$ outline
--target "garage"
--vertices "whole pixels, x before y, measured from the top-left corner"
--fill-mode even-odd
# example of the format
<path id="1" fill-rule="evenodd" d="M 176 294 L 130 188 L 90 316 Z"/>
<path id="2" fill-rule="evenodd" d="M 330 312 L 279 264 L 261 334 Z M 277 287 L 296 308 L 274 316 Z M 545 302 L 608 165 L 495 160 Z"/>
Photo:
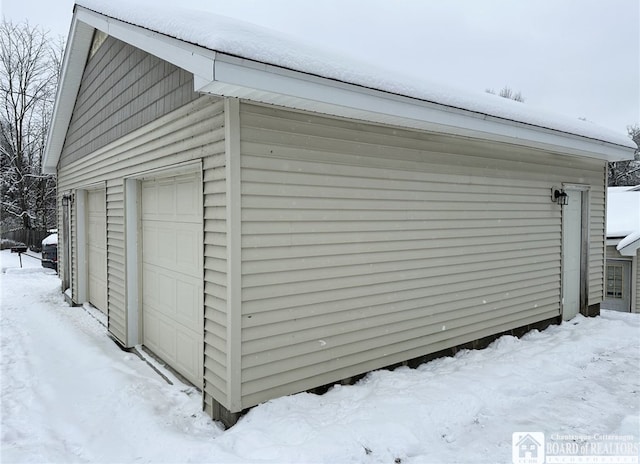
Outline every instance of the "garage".
<path id="1" fill-rule="evenodd" d="M 203 351 L 203 339 L 202 216 L 202 185 L 199 172 L 177 176 L 158 178 L 143 181 L 141 187 L 142 257 L 142 330 L 143 344 L 150 350 L 196 386 L 202 387 Z"/>
<path id="2" fill-rule="evenodd" d="M 94 306 L 106 314 L 107 310 L 107 274 L 106 251 L 107 246 L 106 235 L 106 193 L 104 189 L 87 191 L 87 249 L 88 301 Z"/>

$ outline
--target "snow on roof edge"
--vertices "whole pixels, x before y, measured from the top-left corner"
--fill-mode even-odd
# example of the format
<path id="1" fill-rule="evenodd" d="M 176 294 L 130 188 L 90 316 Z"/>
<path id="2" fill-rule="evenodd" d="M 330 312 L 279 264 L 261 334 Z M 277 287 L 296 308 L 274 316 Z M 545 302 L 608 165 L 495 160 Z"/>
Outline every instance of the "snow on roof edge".
<path id="1" fill-rule="evenodd" d="M 486 93 L 473 93 L 430 82 L 423 78 L 385 69 L 363 62 L 357 58 L 338 54 L 307 44 L 299 37 L 294 37 L 240 20 L 202 11 L 189 10 L 173 6 L 169 8 L 161 5 L 137 3 L 133 5 L 122 0 L 111 0 L 107 3 L 100 0 L 77 0 L 76 4 L 91 11 L 189 43 L 214 51 L 291 70 L 368 88 L 502 119 L 582 137 L 635 150 L 635 144 L 625 135 L 586 121 L 553 114 L 546 110 Z"/>

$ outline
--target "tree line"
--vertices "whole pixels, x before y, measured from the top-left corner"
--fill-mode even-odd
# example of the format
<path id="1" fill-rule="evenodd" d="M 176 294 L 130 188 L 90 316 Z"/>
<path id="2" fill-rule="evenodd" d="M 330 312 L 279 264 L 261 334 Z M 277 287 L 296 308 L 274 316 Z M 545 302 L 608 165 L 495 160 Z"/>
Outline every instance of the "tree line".
<path id="1" fill-rule="evenodd" d="M 0 27 L 0 156 L 1 176 L 0 181 L 1 225 L 3 232 L 17 228 L 32 229 L 52 228 L 56 226 L 56 190 L 55 176 L 43 174 L 42 165 L 47 134 L 50 123 L 61 64 L 63 47 L 62 42 L 55 43 L 42 28 L 31 26 L 27 23 L 15 24 L 3 18 Z"/>

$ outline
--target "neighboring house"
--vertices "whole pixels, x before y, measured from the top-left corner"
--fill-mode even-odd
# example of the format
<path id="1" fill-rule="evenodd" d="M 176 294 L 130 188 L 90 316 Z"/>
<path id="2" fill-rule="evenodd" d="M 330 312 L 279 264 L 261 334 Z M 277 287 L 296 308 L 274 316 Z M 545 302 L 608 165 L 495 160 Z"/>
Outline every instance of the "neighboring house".
<path id="1" fill-rule="evenodd" d="M 640 312 L 640 272 L 638 268 L 640 249 L 640 186 L 633 187 L 608 187 L 607 208 L 607 235 L 606 246 L 607 256 L 605 296 L 602 307 L 606 309 L 629 312 Z"/>
<path id="2" fill-rule="evenodd" d="M 57 173 L 60 227 L 59 262 L 64 291 L 72 303 L 90 302 L 108 315 L 108 331 L 124 348 L 142 344 L 203 391 L 204 409 L 214 417 L 232 424 L 238 412 L 272 398 L 313 388 L 531 324 L 572 318 L 578 313 L 597 314 L 604 295 L 606 162 L 633 158 L 632 141 L 585 122 L 551 117 L 525 105 L 483 93 L 472 97 L 355 64 L 293 42 L 264 29 L 212 15 L 134 6 L 116 1 L 103 5 L 87 0 L 75 9 L 44 163 L 46 171 Z"/>

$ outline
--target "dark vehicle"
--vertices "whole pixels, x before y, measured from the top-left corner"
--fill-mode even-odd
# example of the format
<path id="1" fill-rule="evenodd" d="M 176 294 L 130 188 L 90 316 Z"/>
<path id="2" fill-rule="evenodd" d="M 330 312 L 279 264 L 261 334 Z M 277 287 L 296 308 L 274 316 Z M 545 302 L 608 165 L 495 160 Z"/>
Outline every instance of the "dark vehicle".
<path id="1" fill-rule="evenodd" d="M 45 238 L 42 242 L 42 267 L 49 268 L 53 269 L 57 271 L 57 246 L 58 238 L 57 233 L 54 233 Z"/>

